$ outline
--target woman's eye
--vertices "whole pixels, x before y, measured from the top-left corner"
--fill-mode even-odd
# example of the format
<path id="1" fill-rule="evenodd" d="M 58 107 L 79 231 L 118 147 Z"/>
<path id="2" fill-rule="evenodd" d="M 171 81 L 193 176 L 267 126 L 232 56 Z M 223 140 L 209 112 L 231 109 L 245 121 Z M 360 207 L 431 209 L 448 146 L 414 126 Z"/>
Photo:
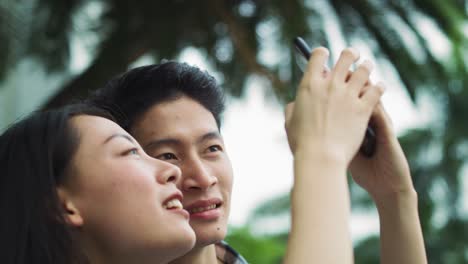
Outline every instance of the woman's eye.
<path id="1" fill-rule="evenodd" d="M 131 149 L 129 152 L 129 154 L 134 155 L 138 155 L 139 154 L 137 149 Z"/>
<path id="2" fill-rule="evenodd" d="M 172 153 L 164 153 L 155 157 L 158 159 L 163 160 L 168 160 L 177 159 L 177 157 Z"/>
<path id="3" fill-rule="evenodd" d="M 133 148 L 125 152 L 125 155 L 139 155 L 139 152 L 137 148 Z"/>

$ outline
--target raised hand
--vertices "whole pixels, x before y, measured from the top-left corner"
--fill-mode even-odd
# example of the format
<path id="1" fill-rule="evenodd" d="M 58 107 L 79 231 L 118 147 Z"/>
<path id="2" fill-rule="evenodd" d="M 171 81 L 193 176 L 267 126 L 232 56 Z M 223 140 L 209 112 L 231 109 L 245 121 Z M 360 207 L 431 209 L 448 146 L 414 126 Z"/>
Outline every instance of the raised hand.
<path id="1" fill-rule="evenodd" d="M 329 72 L 325 66 L 329 52 L 322 47 L 313 51 L 306 71 L 297 92 L 296 102 L 287 106 L 286 113 L 286 127 L 289 143 L 294 156 L 294 186 L 291 196 L 291 215 L 292 225 L 285 263 L 353 263 L 352 245 L 348 225 L 350 210 L 346 171 L 352 159 L 358 151 L 370 117 L 383 92 L 383 86 L 367 84 L 371 68 L 368 63 L 361 64 L 354 73 L 349 76 L 349 68 L 360 56 L 352 49 L 344 50 L 335 66 Z"/>
<path id="2" fill-rule="evenodd" d="M 368 80 L 371 69 L 370 63 L 362 63 L 353 74 L 349 77 L 349 68 L 360 56 L 352 49 L 345 49 L 331 72 L 324 71 L 329 52 L 324 48 L 318 48 L 313 51 L 306 71 L 298 89 L 296 102 L 287 106 L 286 111 L 286 127 L 289 141 L 292 152 L 296 153 L 304 150 L 309 151 L 318 151 L 324 155 L 330 155 L 348 164 L 355 155 L 361 143 L 369 119 L 384 90 L 381 85 L 369 85 Z"/>
<path id="3" fill-rule="evenodd" d="M 382 104 L 379 103 L 372 114 L 371 123 L 376 133 L 376 152 L 371 158 L 362 156 L 361 152 L 357 153 L 350 165 L 349 169 L 354 180 L 370 194 L 378 209 L 380 222 L 380 229 L 381 263 L 422 264 L 427 262 L 422 233 L 418 214 L 417 201 L 417 195 L 414 189 L 407 160 L 393 130 L 391 121 Z"/>
<path id="4" fill-rule="evenodd" d="M 402 149 L 397 139 L 392 127 L 391 121 L 382 104 L 379 103 L 374 112 L 371 119 L 372 125 L 376 132 L 377 138 L 377 147 L 376 152 L 372 158 L 364 157 L 359 153 L 355 156 L 350 166 L 350 171 L 354 180 L 370 194 L 374 201 L 378 204 L 384 200 L 396 198 L 396 195 L 412 195 L 415 193 L 410 174 L 409 166 Z"/>

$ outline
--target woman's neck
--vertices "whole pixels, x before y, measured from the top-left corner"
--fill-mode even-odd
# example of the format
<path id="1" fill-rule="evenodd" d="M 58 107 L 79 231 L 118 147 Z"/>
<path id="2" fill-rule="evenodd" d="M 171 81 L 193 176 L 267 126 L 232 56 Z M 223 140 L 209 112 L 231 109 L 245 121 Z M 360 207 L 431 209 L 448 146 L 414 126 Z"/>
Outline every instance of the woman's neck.
<path id="1" fill-rule="evenodd" d="M 83 246 L 84 252 L 90 264 L 104 264 L 108 263 L 117 264 L 129 264 L 133 263 L 146 264 L 167 264 L 169 259 L 161 259 L 162 255 L 155 251 L 150 251 L 145 254 L 141 254 L 141 252 L 138 254 L 125 254 L 121 251 L 115 252 L 110 252 L 106 247 L 98 246 L 96 242 L 91 242 Z"/>

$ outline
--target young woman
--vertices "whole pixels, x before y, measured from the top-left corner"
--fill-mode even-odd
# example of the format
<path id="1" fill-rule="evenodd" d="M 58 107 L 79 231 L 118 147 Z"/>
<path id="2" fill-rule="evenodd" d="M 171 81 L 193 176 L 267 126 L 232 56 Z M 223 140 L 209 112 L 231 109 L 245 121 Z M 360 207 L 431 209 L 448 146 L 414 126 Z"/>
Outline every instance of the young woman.
<path id="1" fill-rule="evenodd" d="M 195 244 L 195 235 L 188 222 L 189 214 L 181 206 L 182 194 L 175 186 L 180 177 L 180 171 L 176 166 L 151 158 L 144 153 L 139 145 L 102 110 L 75 104 L 64 109 L 34 114 L 7 129 L 0 137 L 0 159 L 2 171 L 0 175 L 0 260 L 4 264 L 36 263 L 165 263 L 188 252 Z"/>

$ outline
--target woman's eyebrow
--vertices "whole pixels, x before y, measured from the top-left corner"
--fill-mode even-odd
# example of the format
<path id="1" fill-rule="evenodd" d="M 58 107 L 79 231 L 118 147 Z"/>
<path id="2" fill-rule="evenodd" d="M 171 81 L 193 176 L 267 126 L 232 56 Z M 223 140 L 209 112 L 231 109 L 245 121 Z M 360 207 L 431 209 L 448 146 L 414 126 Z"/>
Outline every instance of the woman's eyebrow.
<path id="1" fill-rule="evenodd" d="M 104 141 L 102 144 L 105 144 L 112 140 L 112 139 L 117 138 L 123 138 L 129 141 L 134 144 L 135 144 L 135 142 L 133 138 L 126 134 L 121 133 L 118 133 L 114 134 L 110 136 L 105 140 Z"/>

